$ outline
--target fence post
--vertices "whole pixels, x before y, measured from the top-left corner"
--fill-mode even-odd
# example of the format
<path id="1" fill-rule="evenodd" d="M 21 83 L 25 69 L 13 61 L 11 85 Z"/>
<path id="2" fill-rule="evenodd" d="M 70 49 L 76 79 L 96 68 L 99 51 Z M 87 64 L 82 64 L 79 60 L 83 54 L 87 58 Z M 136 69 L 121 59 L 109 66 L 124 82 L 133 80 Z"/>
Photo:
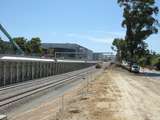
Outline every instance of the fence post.
<path id="1" fill-rule="evenodd" d="M 6 84 L 6 73 L 5 75 L 6 71 L 6 63 L 4 61 L 3 68 L 3 86 L 7 85 Z"/>
<path id="2" fill-rule="evenodd" d="M 14 83 L 13 82 L 13 67 L 12 69 L 13 66 L 11 61 L 10 66 L 10 84 Z"/>
<path id="3" fill-rule="evenodd" d="M 19 63 L 17 61 L 16 66 L 16 74 L 17 78 L 16 83 L 19 82 Z"/>

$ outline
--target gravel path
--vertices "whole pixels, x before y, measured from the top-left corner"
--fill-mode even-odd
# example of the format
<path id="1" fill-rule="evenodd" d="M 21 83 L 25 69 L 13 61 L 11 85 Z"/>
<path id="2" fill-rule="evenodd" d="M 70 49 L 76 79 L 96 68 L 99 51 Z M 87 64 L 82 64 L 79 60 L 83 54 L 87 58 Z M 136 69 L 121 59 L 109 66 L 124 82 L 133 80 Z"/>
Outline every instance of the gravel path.
<path id="1" fill-rule="evenodd" d="M 160 91 L 160 81 L 157 80 L 153 78 L 150 78 L 130 73 L 120 68 L 114 68 L 105 72 L 99 79 L 92 83 L 89 89 L 89 91 L 93 94 L 89 94 L 85 100 L 82 100 L 77 97 L 77 99 L 75 103 L 74 101 L 68 105 L 68 108 L 65 113 L 64 118 L 63 120 L 160 120 Z M 73 109 L 79 112 L 76 113 L 71 110 Z"/>

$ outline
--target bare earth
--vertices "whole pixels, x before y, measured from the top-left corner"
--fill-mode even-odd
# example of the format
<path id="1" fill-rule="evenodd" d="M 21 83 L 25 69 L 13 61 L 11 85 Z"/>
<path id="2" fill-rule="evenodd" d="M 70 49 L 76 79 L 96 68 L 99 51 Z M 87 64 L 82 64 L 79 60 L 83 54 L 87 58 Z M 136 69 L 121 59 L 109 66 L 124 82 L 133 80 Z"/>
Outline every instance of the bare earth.
<path id="1" fill-rule="evenodd" d="M 15 117 L 14 119 L 19 120 L 160 120 L 160 80 L 148 77 L 144 77 L 143 75 L 136 75 L 128 72 L 120 68 L 112 68 L 107 70 L 100 76 L 96 80 L 91 82 L 87 86 L 87 82 L 84 83 L 68 93 L 56 100 L 45 103 L 37 108 L 34 109 Z"/>

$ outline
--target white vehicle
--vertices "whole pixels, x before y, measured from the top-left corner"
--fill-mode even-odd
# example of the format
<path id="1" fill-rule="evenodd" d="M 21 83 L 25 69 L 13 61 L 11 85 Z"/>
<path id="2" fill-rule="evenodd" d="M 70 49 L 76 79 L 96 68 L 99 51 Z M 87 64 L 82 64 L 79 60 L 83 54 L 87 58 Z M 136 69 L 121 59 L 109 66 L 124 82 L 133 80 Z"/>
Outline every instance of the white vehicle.
<path id="1" fill-rule="evenodd" d="M 131 72 L 139 73 L 140 71 L 140 66 L 136 64 L 133 64 L 131 67 Z"/>

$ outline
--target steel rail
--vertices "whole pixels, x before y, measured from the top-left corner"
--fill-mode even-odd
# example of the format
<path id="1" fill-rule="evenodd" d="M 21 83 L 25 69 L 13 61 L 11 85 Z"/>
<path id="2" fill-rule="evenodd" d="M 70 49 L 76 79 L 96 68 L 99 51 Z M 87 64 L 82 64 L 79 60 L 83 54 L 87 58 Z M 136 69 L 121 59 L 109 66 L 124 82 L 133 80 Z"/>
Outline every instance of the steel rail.
<path id="1" fill-rule="evenodd" d="M 88 72 L 86 74 L 86 71 L 81 73 L 82 74 L 74 75 L 72 77 L 65 79 L 67 78 L 62 79 L 59 81 L 47 83 L 44 85 L 37 87 L 33 89 L 31 89 L 27 91 L 11 96 L 5 98 L 0 100 L 0 107 L 2 107 L 6 105 L 20 100 L 26 97 L 30 96 L 34 94 L 50 88 L 53 87 L 63 84 L 66 82 L 71 81 L 75 79 L 79 79 L 83 77 L 83 76 L 88 74 L 90 72 L 90 73 L 94 71 L 92 70 L 91 70 Z"/>

